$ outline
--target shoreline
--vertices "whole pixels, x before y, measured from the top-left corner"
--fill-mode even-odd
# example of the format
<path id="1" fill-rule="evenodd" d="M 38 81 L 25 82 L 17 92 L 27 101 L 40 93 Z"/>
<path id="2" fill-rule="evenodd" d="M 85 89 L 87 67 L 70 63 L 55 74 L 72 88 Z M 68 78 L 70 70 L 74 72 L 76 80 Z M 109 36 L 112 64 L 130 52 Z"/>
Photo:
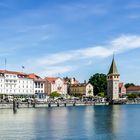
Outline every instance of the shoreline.
<path id="1" fill-rule="evenodd" d="M 15 107 L 15 109 L 30 108 L 45 108 L 60 107 L 75 106 L 90 106 L 105 105 L 109 105 L 109 104 L 108 102 L 105 102 L 101 103 L 85 103 L 87 104 L 83 103 L 65 103 L 67 104 L 63 103 L 58 103 L 60 104 L 56 103 L 50 103 L 52 104 L 46 103 L 38 103 L 34 105 L 32 104 L 28 105 L 27 103 L 18 104 L 20 105 L 17 107 Z M 13 109 L 13 104 L 11 103 L 7 103 L 9 104 L 5 103 L 1 103 L 3 104 L 0 104 L 0 109 Z M 126 102 L 126 105 L 131 105 L 140 104 L 140 102 Z M 121 105 L 125 105 L 123 104 L 118 104 Z"/>
<path id="2" fill-rule="evenodd" d="M 87 106 L 102 105 L 109 105 L 109 103 L 105 102 L 107 103 L 85 103 L 87 104 L 83 103 L 58 103 L 60 104 L 56 103 L 50 103 L 52 104 L 48 103 L 41 103 L 31 104 L 29 105 L 26 103 L 19 104 L 19 106 L 14 108 L 17 108 L 15 109 L 20 108 L 47 108 L 56 107 L 60 107 L 75 106 Z M 0 104 L 0 109 L 13 109 L 13 104 L 11 103 L 6 104 L 8 103 L 2 103 L 4 104 Z"/>

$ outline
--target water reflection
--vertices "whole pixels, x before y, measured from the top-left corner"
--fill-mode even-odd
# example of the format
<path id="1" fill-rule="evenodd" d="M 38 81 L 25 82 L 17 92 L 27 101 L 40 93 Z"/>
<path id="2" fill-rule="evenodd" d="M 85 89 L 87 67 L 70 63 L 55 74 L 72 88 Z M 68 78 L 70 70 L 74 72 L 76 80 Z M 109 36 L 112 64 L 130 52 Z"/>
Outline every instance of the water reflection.
<path id="1" fill-rule="evenodd" d="M 94 136 L 99 138 L 102 139 L 109 139 L 107 140 L 117 139 L 117 135 L 120 130 L 119 128 L 121 124 L 120 125 L 121 119 L 120 113 L 121 109 L 120 111 L 120 106 L 95 106 L 94 109 L 94 118 L 93 122 Z"/>
<path id="2" fill-rule="evenodd" d="M 13 140 L 18 139 L 23 140 L 27 139 L 40 140 L 81 140 L 85 140 L 89 139 L 93 140 L 123 140 L 125 139 L 130 140 L 132 139 L 139 140 L 139 128 L 140 124 L 139 119 L 140 109 L 140 105 L 134 106 L 130 106 L 126 105 L 122 106 L 117 105 L 115 106 L 98 106 L 64 107 L 49 108 L 27 109 L 18 109 L 17 113 L 13 114 L 13 109 L 6 109 L 0 110 L 0 139 Z"/>

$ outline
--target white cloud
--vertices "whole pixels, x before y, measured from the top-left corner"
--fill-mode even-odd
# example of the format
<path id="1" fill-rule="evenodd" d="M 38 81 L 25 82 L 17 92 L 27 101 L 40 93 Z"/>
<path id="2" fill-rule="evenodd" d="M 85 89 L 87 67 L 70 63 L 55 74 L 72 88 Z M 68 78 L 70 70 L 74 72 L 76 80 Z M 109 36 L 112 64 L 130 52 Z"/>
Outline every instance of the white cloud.
<path id="1" fill-rule="evenodd" d="M 112 41 L 111 42 L 111 46 L 112 50 L 113 50 L 117 53 L 119 53 L 132 49 L 140 48 L 140 36 L 134 35 L 123 35 L 117 38 Z"/>
<path id="2" fill-rule="evenodd" d="M 122 53 L 129 50 L 133 49 L 140 48 L 140 36 L 136 35 L 122 35 L 110 41 L 104 45 L 91 47 L 80 49 L 71 50 L 63 52 L 51 54 L 41 58 L 37 59 L 36 62 L 37 66 L 46 67 L 46 69 L 44 73 L 48 75 L 55 75 L 59 73 L 65 73 L 73 70 L 72 67 L 76 67 L 74 68 L 76 69 L 82 65 L 85 65 L 85 63 L 79 63 L 81 60 L 81 62 L 85 60 L 90 63 L 86 63 L 89 65 L 93 63 L 92 62 L 96 61 L 99 59 L 101 59 L 109 56 L 113 54 L 114 53 L 119 54 L 117 53 Z M 66 65 L 64 64 L 68 65 L 69 66 L 65 66 Z M 92 60 L 92 61 L 89 60 L 93 59 Z M 63 65 L 65 65 L 64 66 L 60 66 Z M 70 63 L 69 65 L 67 64 Z"/>
<path id="3" fill-rule="evenodd" d="M 44 76 L 59 76 L 64 73 L 69 72 L 75 69 L 73 68 L 75 67 L 67 66 L 52 66 L 48 67 L 43 71 L 40 73 Z"/>
<path id="4" fill-rule="evenodd" d="M 112 40 L 107 44 L 100 46 L 91 47 L 82 49 L 75 50 L 71 50 L 66 52 L 57 53 L 53 54 L 51 54 L 38 60 L 38 64 L 43 65 L 54 65 L 62 63 L 69 61 L 74 61 L 82 59 L 86 59 L 97 58 L 103 58 L 112 55 L 114 53 L 120 53 L 131 49 L 140 48 L 140 36 L 132 35 L 123 35 L 119 37 Z"/>
<path id="5" fill-rule="evenodd" d="M 57 54 L 53 54 L 49 55 L 46 57 L 40 58 L 42 59 L 37 60 L 38 64 L 43 65 L 52 65 L 65 62 L 66 61 L 70 60 L 74 58 L 72 54 L 70 53 L 71 54 L 67 53 L 59 53 Z"/>

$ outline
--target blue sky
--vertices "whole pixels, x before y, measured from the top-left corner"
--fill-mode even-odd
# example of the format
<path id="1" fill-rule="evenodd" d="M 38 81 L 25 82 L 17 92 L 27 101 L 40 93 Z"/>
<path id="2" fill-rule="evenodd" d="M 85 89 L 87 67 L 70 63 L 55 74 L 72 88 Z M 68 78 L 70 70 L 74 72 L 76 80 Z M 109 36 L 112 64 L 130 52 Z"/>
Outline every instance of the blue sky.
<path id="1" fill-rule="evenodd" d="M 113 52 L 115 53 L 115 57 L 121 77 L 121 81 L 128 82 L 133 82 L 140 85 L 139 71 L 140 73 L 140 60 L 139 62 L 140 54 L 140 0 L 72 0 L 0 0 L 0 64 L 1 62 L 0 69 L 4 69 L 4 59 L 7 58 L 7 69 L 12 70 L 21 71 L 21 66 L 25 65 L 25 72 L 30 73 L 36 73 L 42 76 L 59 76 L 63 77 L 66 76 L 75 77 L 81 81 L 89 79 L 89 77 L 95 73 L 107 73 L 111 62 Z"/>

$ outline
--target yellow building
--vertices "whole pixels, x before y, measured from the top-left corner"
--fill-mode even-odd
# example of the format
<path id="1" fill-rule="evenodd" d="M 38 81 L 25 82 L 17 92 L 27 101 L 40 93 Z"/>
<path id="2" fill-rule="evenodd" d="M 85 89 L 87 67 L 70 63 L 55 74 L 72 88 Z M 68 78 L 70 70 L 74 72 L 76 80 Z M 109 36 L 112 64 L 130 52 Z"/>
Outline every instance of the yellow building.
<path id="1" fill-rule="evenodd" d="M 70 85 L 69 90 L 70 90 L 70 94 L 72 95 L 76 95 L 75 96 L 77 95 L 78 97 L 79 95 L 84 96 L 93 96 L 94 95 L 93 92 L 93 86 L 89 83 L 77 83 L 79 84 L 74 84 Z"/>

